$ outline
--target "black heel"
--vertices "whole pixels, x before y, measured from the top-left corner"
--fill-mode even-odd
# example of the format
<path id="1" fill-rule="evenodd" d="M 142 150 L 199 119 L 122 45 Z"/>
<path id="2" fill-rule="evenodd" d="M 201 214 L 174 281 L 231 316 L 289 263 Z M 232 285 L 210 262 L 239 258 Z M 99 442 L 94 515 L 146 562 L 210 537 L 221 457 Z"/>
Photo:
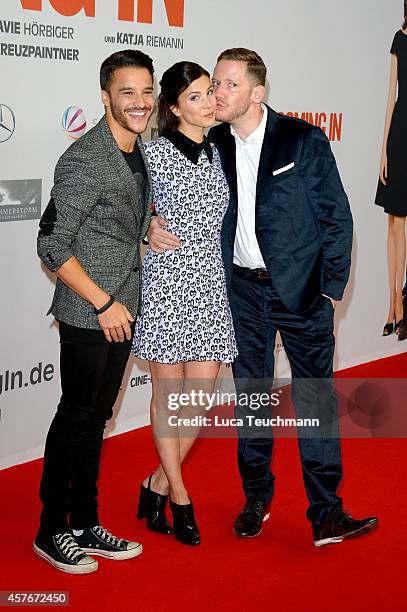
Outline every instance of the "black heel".
<path id="1" fill-rule="evenodd" d="M 151 480 L 152 476 L 149 476 L 148 485 L 147 489 L 142 483 L 140 489 L 139 500 L 137 514 L 137 519 L 147 519 L 146 524 L 147 528 L 157 533 L 168 535 L 172 534 L 173 531 L 165 515 L 165 509 L 168 499 L 168 494 L 167 496 L 159 494 L 151 490 Z"/>
<path id="2" fill-rule="evenodd" d="M 173 528 L 176 539 L 182 543 L 190 545 L 198 545 L 200 542 L 200 535 L 198 527 L 196 523 L 192 502 L 185 505 L 181 505 L 177 504 L 170 499 L 170 507 L 173 517 Z"/>
<path id="3" fill-rule="evenodd" d="M 400 328 L 403 322 L 403 319 L 400 319 L 395 325 L 395 332 L 397 336 L 400 330 Z"/>
<path id="4" fill-rule="evenodd" d="M 394 323 L 386 323 L 384 326 L 382 336 L 388 336 L 392 334 L 394 330 Z M 401 325 L 401 322 L 400 323 Z M 397 331 L 396 332 L 397 334 Z"/>

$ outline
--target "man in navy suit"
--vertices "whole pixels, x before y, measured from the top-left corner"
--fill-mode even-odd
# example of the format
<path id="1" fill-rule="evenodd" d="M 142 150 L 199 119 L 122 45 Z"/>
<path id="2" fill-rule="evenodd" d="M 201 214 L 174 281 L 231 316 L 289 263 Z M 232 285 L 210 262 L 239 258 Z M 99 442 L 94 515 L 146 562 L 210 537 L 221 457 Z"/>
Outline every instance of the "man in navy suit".
<path id="1" fill-rule="evenodd" d="M 219 55 L 212 80 L 217 101 L 216 120 L 223 122 L 211 130 L 209 137 L 218 149 L 230 190 L 230 203 L 222 227 L 222 247 L 225 270 L 239 353 L 233 369 L 237 392 L 268 391 L 274 374 L 274 353 L 276 333 L 280 332 L 293 375 L 293 398 L 298 418 L 317 417 L 323 426 L 312 433 L 299 429 L 298 437 L 304 484 L 309 503 L 307 517 L 311 521 L 315 546 L 341 541 L 346 537 L 367 533 L 377 524 L 375 517 L 356 520 L 342 510 L 342 500 L 336 493 L 342 477 L 340 446 L 335 395 L 332 386 L 334 345 L 333 320 L 336 302 L 342 298 L 350 271 L 352 240 L 352 218 L 347 197 L 343 189 L 329 142 L 323 131 L 303 121 L 279 115 L 264 103 L 266 76 L 266 66 L 256 52 L 236 47 Z M 274 476 L 270 469 L 273 441 L 270 431 L 251 432 L 246 429 L 239 436 L 237 459 L 247 502 L 234 523 L 234 532 L 241 537 L 252 537 L 259 534 L 267 517 L 274 490 Z M 149 234 L 150 246 L 155 250 L 177 247 L 177 240 L 164 229 L 165 223 L 159 218 L 152 222 Z M 248 408 L 237 405 L 236 413 L 244 418 L 248 412 Z"/>

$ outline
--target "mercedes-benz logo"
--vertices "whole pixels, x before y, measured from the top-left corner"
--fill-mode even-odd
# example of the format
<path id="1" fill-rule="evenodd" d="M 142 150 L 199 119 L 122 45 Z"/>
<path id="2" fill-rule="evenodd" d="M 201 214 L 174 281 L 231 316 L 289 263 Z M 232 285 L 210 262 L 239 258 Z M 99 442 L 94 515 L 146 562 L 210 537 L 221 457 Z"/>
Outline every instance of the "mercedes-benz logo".
<path id="1" fill-rule="evenodd" d="M 12 110 L 9 106 L 0 103 L 0 143 L 9 140 L 13 134 L 15 130 L 15 118 L 14 114 Z"/>

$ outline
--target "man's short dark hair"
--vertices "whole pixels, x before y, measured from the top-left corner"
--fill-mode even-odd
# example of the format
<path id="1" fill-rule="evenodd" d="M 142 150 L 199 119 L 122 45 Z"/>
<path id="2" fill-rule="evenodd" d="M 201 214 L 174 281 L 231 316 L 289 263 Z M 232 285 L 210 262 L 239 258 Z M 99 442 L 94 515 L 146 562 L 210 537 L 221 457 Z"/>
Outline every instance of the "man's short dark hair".
<path id="1" fill-rule="evenodd" d="M 255 51 L 244 48 L 232 48 L 226 50 L 219 55 L 217 61 L 225 60 L 245 62 L 247 65 L 247 72 L 252 78 L 256 86 L 259 85 L 265 86 L 266 80 L 267 69 L 262 59 Z"/>
<path id="2" fill-rule="evenodd" d="M 102 90 L 108 91 L 113 73 L 120 68 L 127 67 L 144 68 L 148 70 L 153 78 L 154 72 L 153 61 L 148 55 L 138 50 L 130 49 L 116 52 L 104 60 L 100 69 L 100 85 Z"/>

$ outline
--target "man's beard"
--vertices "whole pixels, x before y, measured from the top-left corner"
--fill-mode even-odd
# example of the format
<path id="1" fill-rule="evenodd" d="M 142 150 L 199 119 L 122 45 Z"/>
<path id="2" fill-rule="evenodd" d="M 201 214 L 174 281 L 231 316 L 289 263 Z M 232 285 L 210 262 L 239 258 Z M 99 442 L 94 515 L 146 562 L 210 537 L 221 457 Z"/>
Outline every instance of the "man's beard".
<path id="1" fill-rule="evenodd" d="M 139 133 L 137 129 L 133 126 L 131 124 L 126 115 L 126 111 L 144 111 L 144 109 L 148 113 L 151 109 L 145 106 L 141 108 L 139 107 L 129 107 L 124 111 L 120 109 L 110 100 L 110 107 L 111 113 L 114 119 L 120 126 L 129 131 L 135 134 Z M 146 119 L 146 125 L 148 120 L 149 116 Z"/>
<path id="2" fill-rule="evenodd" d="M 246 114 L 249 109 L 251 104 L 251 99 L 241 103 L 238 107 L 233 110 L 229 110 L 227 106 L 216 111 L 216 120 L 225 122 L 230 123 L 241 117 Z M 226 114 L 221 117 L 224 112 Z"/>

